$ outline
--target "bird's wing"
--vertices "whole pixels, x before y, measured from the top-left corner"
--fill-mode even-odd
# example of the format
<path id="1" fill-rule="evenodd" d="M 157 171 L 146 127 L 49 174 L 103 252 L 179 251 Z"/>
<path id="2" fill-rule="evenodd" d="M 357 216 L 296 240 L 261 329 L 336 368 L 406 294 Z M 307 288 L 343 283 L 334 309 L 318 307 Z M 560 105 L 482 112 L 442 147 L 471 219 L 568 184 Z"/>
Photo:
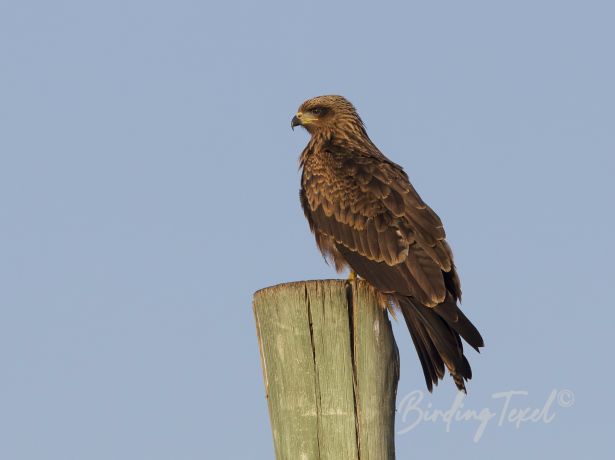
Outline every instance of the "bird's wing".
<path id="1" fill-rule="evenodd" d="M 448 291 L 455 295 L 459 284 L 454 271 L 451 251 L 445 240 L 445 233 L 440 219 L 422 200 L 410 183 L 401 167 L 379 155 L 344 155 L 341 165 L 334 174 L 326 174 L 317 168 L 311 171 L 307 164 L 302 178 L 305 209 L 314 231 L 334 239 L 338 250 L 353 269 L 357 273 L 383 292 L 411 296 L 428 306 L 434 306 L 445 301 Z"/>

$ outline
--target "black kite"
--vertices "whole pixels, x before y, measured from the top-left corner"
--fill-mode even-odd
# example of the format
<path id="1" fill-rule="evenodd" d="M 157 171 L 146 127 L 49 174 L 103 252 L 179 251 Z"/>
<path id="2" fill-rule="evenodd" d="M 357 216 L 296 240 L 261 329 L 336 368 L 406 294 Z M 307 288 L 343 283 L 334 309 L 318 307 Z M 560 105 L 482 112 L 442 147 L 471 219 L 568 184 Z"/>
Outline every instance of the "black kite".
<path id="1" fill-rule="evenodd" d="M 443 378 L 445 365 L 459 389 L 465 391 L 465 381 L 471 378 L 471 368 L 463 352 L 461 337 L 477 350 L 484 345 L 480 333 L 457 306 L 461 296 L 460 283 L 441 221 L 434 211 L 424 203 L 409 181 L 404 169 L 384 156 L 369 138 L 362 121 L 352 104 L 341 96 L 321 96 L 305 101 L 291 121 L 292 127 L 303 126 L 312 137 L 300 157 L 302 172 L 300 197 L 302 206 L 319 248 L 325 257 L 340 271 L 347 267 L 367 281 L 401 310 L 420 359 L 429 391 Z"/>

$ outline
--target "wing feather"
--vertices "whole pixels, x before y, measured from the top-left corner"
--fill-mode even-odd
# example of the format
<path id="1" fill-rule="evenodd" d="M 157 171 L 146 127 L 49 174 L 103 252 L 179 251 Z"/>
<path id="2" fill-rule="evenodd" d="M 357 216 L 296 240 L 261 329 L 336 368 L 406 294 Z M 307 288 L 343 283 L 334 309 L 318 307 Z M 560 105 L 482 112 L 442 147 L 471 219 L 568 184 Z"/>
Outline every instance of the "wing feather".
<path id="1" fill-rule="evenodd" d="M 424 305 L 433 306 L 446 299 L 447 285 L 443 272 L 453 271 L 452 255 L 445 241 L 445 234 L 440 219 L 422 200 L 409 182 L 406 175 L 400 167 L 382 157 L 358 155 L 328 153 L 318 156 L 318 162 L 329 161 L 326 165 L 306 161 L 302 182 L 307 209 L 315 231 L 333 239 L 338 250 L 359 275 L 371 282 L 384 292 L 396 292 L 415 297 Z"/>

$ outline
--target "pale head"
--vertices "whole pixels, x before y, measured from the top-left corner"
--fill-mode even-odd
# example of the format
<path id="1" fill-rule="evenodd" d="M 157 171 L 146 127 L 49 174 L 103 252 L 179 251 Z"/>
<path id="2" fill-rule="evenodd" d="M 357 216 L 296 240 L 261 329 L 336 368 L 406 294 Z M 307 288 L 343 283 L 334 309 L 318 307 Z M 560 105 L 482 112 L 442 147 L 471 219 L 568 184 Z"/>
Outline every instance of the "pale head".
<path id="1" fill-rule="evenodd" d="M 302 103 L 291 122 L 291 127 L 300 126 L 304 127 L 307 131 L 313 134 L 323 130 L 327 130 L 346 129 L 350 127 L 360 128 L 363 132 L 363 125 L 362 121 L 353 105 L 349 101 L 343 97 L 338 95 L 325 95 L 309 99 Z"/>

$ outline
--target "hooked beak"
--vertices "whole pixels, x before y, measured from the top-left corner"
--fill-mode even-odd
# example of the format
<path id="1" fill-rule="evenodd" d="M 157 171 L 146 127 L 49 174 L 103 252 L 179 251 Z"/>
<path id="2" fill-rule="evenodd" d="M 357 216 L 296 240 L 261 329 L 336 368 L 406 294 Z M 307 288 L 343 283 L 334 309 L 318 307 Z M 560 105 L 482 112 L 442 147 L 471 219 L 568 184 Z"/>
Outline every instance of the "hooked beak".
<path id="1" fill-rule="evenodd" d="M 299 126 L 302 124 L 299 117 L 296 115 L 292 118 L 291 123 L 291 127 L 294 131 L 294 127 Z"/>

